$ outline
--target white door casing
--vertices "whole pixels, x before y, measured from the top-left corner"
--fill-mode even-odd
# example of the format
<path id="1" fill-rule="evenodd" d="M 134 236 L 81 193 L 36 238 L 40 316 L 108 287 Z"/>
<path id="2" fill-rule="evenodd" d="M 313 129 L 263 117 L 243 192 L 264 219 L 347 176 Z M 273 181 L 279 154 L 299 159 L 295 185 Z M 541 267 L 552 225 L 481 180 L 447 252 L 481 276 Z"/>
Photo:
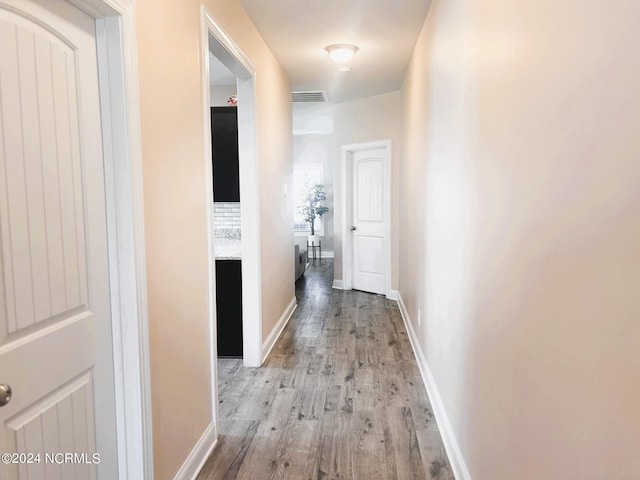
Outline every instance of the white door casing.
<path id="1" fill-rule="evenodd" d="M 117 478 L 116 431 L 104 179 L 94 19 L 65 1 L 53 0 L 44 3 L 12 1 L 26 12 L 0 2 L 0 313 L 0 383 L 10 384 L 14 392 L 11 402 L 0 409 L 0 452 L 42 453 L 39 464 L 0 464 L 1 478 L 97 478 Z M 92 460 L 94 452 L 100 454 L 100 463 L 46 463 L 46 453 L 80 453 Z"/>
<path id="2" fill-rule="evenodd" d="M 344 288 L 386 295 L 390 294 L 390 140 L 343 146 L 343 264 Z"/>

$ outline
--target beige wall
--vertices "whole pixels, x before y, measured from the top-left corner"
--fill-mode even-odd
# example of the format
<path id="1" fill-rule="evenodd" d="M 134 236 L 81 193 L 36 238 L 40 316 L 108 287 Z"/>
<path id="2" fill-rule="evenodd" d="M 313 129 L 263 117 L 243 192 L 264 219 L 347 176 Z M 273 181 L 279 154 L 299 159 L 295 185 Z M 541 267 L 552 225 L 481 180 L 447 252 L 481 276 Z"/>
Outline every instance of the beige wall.
<path id="1" fill-rule="evenodd" d="M 397 289 L 398 283 L 398 236 L 394 233 L 398 232 L 398 185 L 399 175 L 398 171 L 400 152 L 401 129 L 400 128 L 401 100 L 400 91 L 359 99 L 354 101 L 334 104 L 333 109 L 334 125 L 336 148 L 334 160 L 335 183 L 334 208 L 334 250 L 335 254 L 334 273 L 335 279 L 342 280 L 342 236 L 341 227 L 342 217 L 341 213 L 342 203 L 340 187 L 342 181 L 341 176 L 341 149 L 343 145 L 391 139 L 392 143 L 391 162 L 391 229 L 392 233 L 391 244 L 392 257 L 391 268 L 391 289 Z"/>
<path id="2" fill-rule="evenodd" d="M 292 143 L 291 90 L 286 76 L 277 64 L 264 43 L 260 43 L 260 48 L 254 47 L 255 60 L 251 57 L 257 72 L 256 104 L 257 108 L 258 150 L 260 165 L 261 247 L 262 269 L 262 302 L 263 342 L 269 335 L 295 295 L 294 280 L 294 245 L 291 233 L 292 229 L 293 208 L 290 196 L 284 194 L 283 187 L 287 184 L 287 191 L 291 191 L 292 179 Z"/>
<path id="3" fill-rule="evenodd" d="M 473 480 L 637 478 L 640 470 L 640 377 L 640 294 L 640 109 L 639 4 L 636 0 L 594 1 L 434 0 L 404 83 L 404 136 L 400 186 L 400 290 L 419 338 Z M 422 312 L 422 327 L 417 325 L 417 310 Z"/>
<path id="4" fill-rule="evenodd" d="M 200 0 L 137 0 L 136 5 L 142 125 L 142 137 L 150 335 L 155 478 L 159 480 L 172 478 L 212 419 L 208 310 L 204 140 L 200 48 Z M 291 237 L 291 207 L 282 193 L 282 185 L 291 179 L 291 116 L 288 80 L 236 0 L 206 0 L 205 4 L 222 27 L 247 55 L 257 71 L 257 123 L 260 172 L 262 235 L 262 285 L 263 339 L 267 335 L 293 297 L 293 243 Z"/>

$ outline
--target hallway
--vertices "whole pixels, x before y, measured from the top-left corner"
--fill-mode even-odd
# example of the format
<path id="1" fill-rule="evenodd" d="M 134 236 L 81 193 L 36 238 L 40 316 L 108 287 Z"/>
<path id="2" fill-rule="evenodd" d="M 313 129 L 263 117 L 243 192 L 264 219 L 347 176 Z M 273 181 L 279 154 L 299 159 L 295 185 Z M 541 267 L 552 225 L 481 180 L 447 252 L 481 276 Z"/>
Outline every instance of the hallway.
<path id="1" fill-rule="evenodd" d="M 332 290 L 333 261 L 325 259 L 310 267 L 296 286 L 298 307 L 264 366 L 260 369 L 242 368 L 240 360 L 219 360 L 219 437 L 217 446 L 198 476 L 199 480 L 237 479 L 356 480 L 453 479 L 443 445 L 397 305 L 383 297 L 361 292 Z"/>

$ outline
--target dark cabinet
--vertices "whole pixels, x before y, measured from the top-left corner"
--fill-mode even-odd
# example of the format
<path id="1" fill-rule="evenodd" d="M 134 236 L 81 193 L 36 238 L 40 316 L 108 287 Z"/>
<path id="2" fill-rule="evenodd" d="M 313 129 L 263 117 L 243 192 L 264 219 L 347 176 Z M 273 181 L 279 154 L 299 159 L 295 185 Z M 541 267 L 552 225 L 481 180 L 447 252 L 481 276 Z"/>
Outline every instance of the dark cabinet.
<path id="1" fill-rule="evenodd" d="M 218 356 L 241 358 L 243 354 L 242 331 L 242 285 L 241 260 L 216 260 L 216 271 L 217 337 Z"/>
<path id="2" fill-rule="evenodd" d="M 237 107 L 211 107 L 212 148 L 214 202 L 240 202 L 239 176 L 238 141 Z"/>

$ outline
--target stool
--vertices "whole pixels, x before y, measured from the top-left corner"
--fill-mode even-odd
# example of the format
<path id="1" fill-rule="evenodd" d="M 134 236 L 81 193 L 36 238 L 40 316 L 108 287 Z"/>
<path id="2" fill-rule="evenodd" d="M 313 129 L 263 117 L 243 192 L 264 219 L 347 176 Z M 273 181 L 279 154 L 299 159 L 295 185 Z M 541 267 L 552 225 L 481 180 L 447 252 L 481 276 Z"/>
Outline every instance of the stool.
<path id="1" fill-rule="evenodd" d="M 319 239 L 316 246 L 314 241 L 313 240 L 310 244 L 308 240 L 307 243 L 307 247 L 309 253 L 309 250 L 314 261 L 316 260 L 316 251 L 318 251 L 318 258 L 322 259 L 321 258 L 321 242 Z"/>

